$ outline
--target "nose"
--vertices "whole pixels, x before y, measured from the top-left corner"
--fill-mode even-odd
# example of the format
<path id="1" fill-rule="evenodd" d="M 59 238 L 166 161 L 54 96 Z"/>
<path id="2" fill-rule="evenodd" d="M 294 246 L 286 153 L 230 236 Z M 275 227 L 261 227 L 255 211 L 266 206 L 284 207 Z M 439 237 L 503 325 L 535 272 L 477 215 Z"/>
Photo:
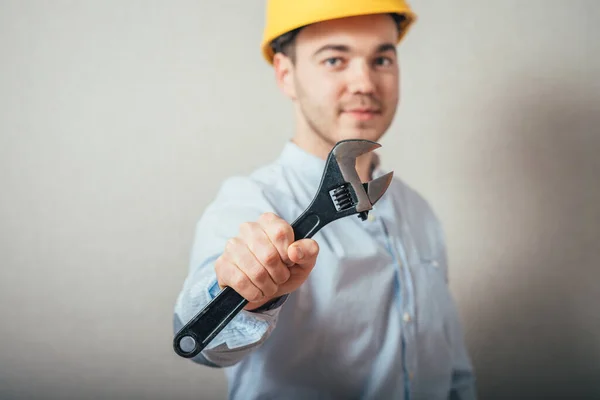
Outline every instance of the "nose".
<path id="1" fill-rule="evenodd" d="M 348 87 L 349 91 L 353 94 L 369 94 L 375 92 L 375 84 L 373 78 L 371 69 L 366 62 L 360 61 L 362 62 L 356 62 L 349 70 L 349 80 Z"/>

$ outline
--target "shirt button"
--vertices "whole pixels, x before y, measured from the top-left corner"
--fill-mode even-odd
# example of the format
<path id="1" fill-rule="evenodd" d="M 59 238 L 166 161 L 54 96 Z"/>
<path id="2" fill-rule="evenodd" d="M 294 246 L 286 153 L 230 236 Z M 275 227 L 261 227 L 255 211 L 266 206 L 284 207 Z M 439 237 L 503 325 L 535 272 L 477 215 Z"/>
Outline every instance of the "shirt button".
<path id="1" fill-rule="evenodd" d="M 371 212 L 368 216 L 368 221 L 373 222 L 374 222 L 376 218 L 375 217 Z"/>
<path id="2" fill-rule="evenodd" d="M 403 316 L 403 320 L 406 322 L 410 322 L 411 321 L 411 317 L 409 313 L 407 312 L 405 312 Z"/>

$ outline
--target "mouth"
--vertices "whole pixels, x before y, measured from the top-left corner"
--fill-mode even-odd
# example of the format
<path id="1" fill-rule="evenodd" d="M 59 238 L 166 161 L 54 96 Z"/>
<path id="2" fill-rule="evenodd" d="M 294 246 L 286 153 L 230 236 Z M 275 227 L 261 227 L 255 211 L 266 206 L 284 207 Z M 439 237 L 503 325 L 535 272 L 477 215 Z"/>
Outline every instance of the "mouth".
<path id="1" fill-rule="evenodd" d="M 354 119 L 361 121 L 372 120 L 382 113 L 379 109 L 365 108 L 357 108 L 355 109 L 343 110 L 342 114 L 349 116 Z"/>

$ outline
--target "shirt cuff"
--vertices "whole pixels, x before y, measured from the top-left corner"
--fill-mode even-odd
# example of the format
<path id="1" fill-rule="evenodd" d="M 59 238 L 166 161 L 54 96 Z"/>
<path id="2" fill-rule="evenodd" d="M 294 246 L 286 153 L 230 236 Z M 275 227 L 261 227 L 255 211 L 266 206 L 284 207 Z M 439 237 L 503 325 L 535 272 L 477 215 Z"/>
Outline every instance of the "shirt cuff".
<path id="1" fill-rule="evenodd" d="M 240 311 L 215 337 L 211 343 L 206 348 L 206 350 L 213 349 L 225 343 L 229 349 L 233 349 L 247 346 L 257 342 L 261 341 L 264 336 L 268 334 L 274 329 L 281 306 L 287 299 L 287 295 L 280 298 L 267 309 L 258 312 L 245 310 Z M 216 279 L 214 277 L 206 292 L 209 301 L 213 300 L 221 290 Z"/>

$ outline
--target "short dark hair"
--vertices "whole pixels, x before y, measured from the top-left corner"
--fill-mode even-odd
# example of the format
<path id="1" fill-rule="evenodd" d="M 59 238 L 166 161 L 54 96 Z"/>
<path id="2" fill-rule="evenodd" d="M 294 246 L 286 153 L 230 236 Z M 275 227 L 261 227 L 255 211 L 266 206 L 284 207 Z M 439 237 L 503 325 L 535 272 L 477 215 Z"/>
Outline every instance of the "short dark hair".
<path id="1" fill-rule="evenodd" d="M 292 60 L 292 64 L 296 62 L 295 41 L 296 37 L 303 27 L 299 27 L 276 38 L 271 42 L 271 47 L 274 54 L 281 53 Z"/>
<path id="2" fill-rule="evenodd" d="M 292 63 L 296 63 L 295 40 L 298 34 L 304 27 L 303 26 L 290 31 L 285 33 L 276 38 L 272 41 L 270 45 L 272 50 L 274 54 L 281 53 L 292 60 Z M 404 24 L 406 20 L 406 16 L 395 13 L 390 13 L 390 14 L 397 26 L 399 33 L 404 29 Z"/>

